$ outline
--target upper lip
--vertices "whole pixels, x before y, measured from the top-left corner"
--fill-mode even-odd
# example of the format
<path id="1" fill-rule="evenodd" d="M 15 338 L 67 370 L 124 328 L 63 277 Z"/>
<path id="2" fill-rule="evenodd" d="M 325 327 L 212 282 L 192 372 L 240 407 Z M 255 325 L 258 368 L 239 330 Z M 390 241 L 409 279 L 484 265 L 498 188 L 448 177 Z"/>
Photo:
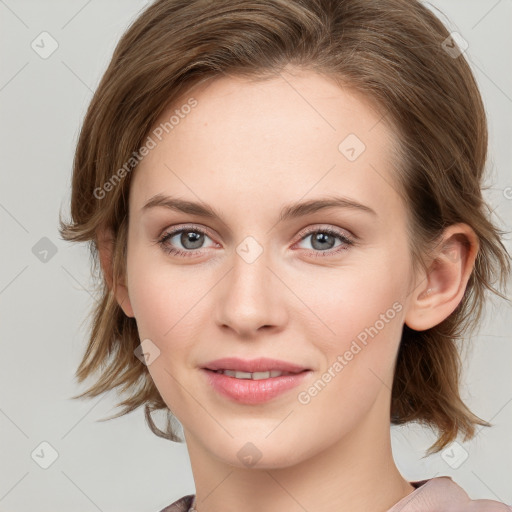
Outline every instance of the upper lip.
<path id="1" fill-rule="evenodd" d="M 231 357 L 214 360 L 206 364 L 203 368 L 211 370 L 228 370 L 248 372 L 264 372 L 274 370 L 293 373 L 298 373 L 308 369 L 301 366 L 290 362 L 267 358 L 261 358 L 250 360 L 245 360 Z"/>

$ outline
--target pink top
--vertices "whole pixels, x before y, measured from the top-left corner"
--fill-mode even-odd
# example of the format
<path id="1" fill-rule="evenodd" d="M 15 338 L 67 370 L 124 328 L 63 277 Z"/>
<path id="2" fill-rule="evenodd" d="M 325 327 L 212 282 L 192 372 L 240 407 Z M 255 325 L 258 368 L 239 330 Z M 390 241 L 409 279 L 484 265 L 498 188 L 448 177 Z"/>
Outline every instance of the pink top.
<path id="1" fill-rule="evenodd" d="M 442 476 L 427 480 L 411 482 L 410 483 L 416 490 L 402 499 L 386 512 L 512 512 L 512 507 L 494 500 L 471 500 L 465 491 L 448 476 Z M 193 502 L 195 494 L 185 496 L 159 512 L 188 512 Z"/>

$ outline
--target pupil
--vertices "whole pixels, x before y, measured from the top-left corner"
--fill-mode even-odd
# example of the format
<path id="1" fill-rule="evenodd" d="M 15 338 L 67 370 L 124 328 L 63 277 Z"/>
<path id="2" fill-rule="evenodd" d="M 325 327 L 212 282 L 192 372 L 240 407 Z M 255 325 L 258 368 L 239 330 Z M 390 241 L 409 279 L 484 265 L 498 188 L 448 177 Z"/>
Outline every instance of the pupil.
<path id="1" fill-rule="evenodd" d="M 327 244 L 327 248 L 332 248 L 334 243 L 333 236 L 325 233 L 318 233 L 313 237 L 313 241 L 312 244 L 314 248 L 321 249 L 325 249 L 326 247 L 325 243 L 329 241 L 328 240 L 330 237 L 332 242 L 331 244 Z M 318 247 L 314 247 L 316 243 L 320 243 Z"/>
<path id="2" fill-rule="evenodd" d="M 199 248 L 202 244 L 204 235 L 202 233 L 188 232 L 183 232 L 181 238 L 181 244 L 188 249 L 195 249 Z"/>

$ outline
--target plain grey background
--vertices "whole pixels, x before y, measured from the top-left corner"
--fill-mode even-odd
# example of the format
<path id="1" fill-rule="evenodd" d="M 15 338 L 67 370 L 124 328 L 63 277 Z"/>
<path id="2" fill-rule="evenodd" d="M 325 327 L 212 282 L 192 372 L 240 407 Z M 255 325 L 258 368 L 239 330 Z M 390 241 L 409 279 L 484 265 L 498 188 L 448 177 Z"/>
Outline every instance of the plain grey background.
<path id="1" fill-rule="evenodd" d="M 92 303 L 89 257 L 86 246 L 69 244 L 58 238 L 58 210 L 67 215 L 73 153 L 83 115 L 121 33 L 148 3 L 141 0 L 0 0 L 0 107 L 1 172 L 0 215 L 2 238 L 0 286 L 2 357 L 0 361 L 0 511 L 26 512 L 36 509 L 54 511 L 157 511 L 185 494 L 195 492 L 186 446 L 155 437 L 145 425 L 142 409 L 120 419 L 103 422 L 96 421 L 113 414 L 117 396 L 111 393 L 90 401 L 71 400 L 71 396 L 85 389 L 77 385 L 73 376 L 87 341 L 86 317 Z M 463 396 L 472 411 L 496 426 L 482 430 L 472 442 L 455 444 L 442 454 L 421 458 L 435 436 L 416 425 L 392 429 L 393 447 L 399 469 L 410 481 L 448 474 L 474 498 L 487 498 L 512 503 L 512 453 L 511 308 L 498 298 L 488 309 L 486 319 L 465 357 Z M 451 30 L 459 32 L 469 44 L 466 54 L 478 79 L 489 117 L 490 145 L 488 199 L 501 229 L 512 230 L 512 72 L 512 0 L 437 0 L 430 4 L 442 10 L 451 22 L 436 12 Z M 510 235 L 504 241 L 511 252 Z"/>

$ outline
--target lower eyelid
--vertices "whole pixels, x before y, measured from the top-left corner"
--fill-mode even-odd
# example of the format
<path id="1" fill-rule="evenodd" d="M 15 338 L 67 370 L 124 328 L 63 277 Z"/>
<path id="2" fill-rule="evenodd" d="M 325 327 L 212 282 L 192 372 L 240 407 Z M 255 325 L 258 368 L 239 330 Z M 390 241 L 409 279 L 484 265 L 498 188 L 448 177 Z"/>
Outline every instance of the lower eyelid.
<path id="1" fill-rule="evenodd" d="M 302 249 L 316 254 L 324 254 L 329 255 L 329 254 L 333 255 L 338 249 L 347 248 L 355 243 L 349 238 L 344 235 L 331 233 L 327 233 L 331 236 L 340 241 L 340 244 L 331 248 L 322 251 L 313 249 Z M 294 244 L 294 246 L 303 242 L 307 240 L 311 236 L 317 233 L 316 231 L 311 233 L 304 235 L 299 241 Z"/>

